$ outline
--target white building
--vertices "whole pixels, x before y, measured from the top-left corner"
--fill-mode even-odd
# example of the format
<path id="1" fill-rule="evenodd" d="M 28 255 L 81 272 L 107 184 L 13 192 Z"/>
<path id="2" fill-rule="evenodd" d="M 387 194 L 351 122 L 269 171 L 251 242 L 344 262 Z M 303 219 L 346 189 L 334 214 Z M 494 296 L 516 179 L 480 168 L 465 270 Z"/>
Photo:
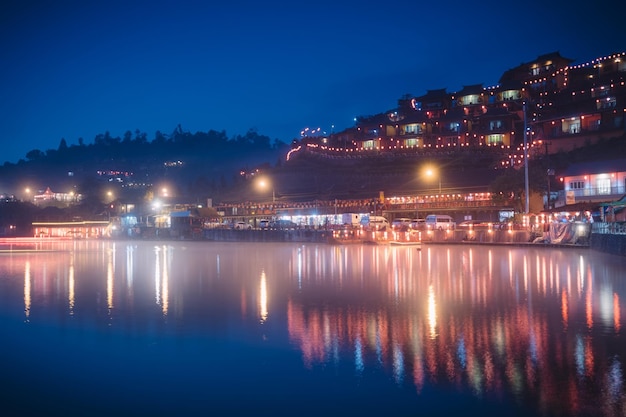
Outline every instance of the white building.
<path id="1" fill-rule="evenodd" d="M 603 202 L 614 201 L 619 199 L 626 194 L 626 159 L 617 159 L 619 160 L 598 161 L 573 164 L 569 167 L 560 179 L 564 186 L 564 190 L 559 193 L 555 207 L 585 202 Z"/>

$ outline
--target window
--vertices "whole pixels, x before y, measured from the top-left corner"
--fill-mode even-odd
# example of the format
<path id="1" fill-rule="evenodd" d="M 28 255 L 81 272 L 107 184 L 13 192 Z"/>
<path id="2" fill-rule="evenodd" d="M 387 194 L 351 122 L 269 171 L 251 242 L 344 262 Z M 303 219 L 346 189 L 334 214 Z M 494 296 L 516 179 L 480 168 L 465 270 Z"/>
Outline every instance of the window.
<path id="1" fill-rule="evenodd" d="M 412 139 L 406 139 L 404 142 L 404 146 L 407 147 L 416 147 L 420 144 L 419 143 L 418 139 L 414 138 Z"/>
<path id="2" fill-rule="evenodd" d="M 363 148 L 366 149 L 374 149 L 374 140 L 368 140 L 363 142 Z"/>
<path id="3" fill-rule="evenodd" d="M 485 140 L 486 144 L 494 145 L 495 144 L 502 144 L 504 141 L 504 136 L 501 134 L 490 134 L 492 135 L 487 135 Z"/>
<path id="4" fill-rule="evenodd" d="M 571 181 L 569 185 L 569 189 L 572 190 L 580 189 L 584 189 L 585 185 L 584 181 Z"/>
<path id="5" fill-rule="evenodd" d="M 489 122 L 489 130 L 498 130 L 502 128 L 502 121 L 500 120 L 494 120 Z"/>
<path id="6" fill-rule="evenodd" d="M 597 194 L 611 194 L 611 189 L 610 178 L 599 178 L 597 181 Z"/>
<path id="7" fill-rule="evenodd" d="M 480 96 L 477 94 L 471 94 L 473 95 L 469 95 L 461 97 L 458 100 L 459 105 L 466 105 L 479 104 L 481 101 Z"/>
<path id="8" fill-rule="evenodd" d="M 421 133 L 421 125 L 417 124 L 410 124 L 404 126 L 404 131 L 403 129 L 404 134 L 416 134 Z"/>
<path id="9" fill-rule="evenodd" d="M 503 91 L 501 94 L 501 99 L 502 101 L 506 101 L 520 99 L 521 97 L 519 90 L 506 90 L 508 91 Z"/>
<path id="10" fill-rule="evenodd" d="M 564 119 L 562 122 L 562 132 L 564 133 L 575 134 L 580 133 L 581 127 L 581 122 L 579 117 L 573 117 L 569 119 Z"/>
<path id="11" fill-rule="evenodd" d="M 597 109 L 605 109 L 614 108 L 616 105 L 616 98 L 614 97 L 605 97 L 607 98 L 598 99 L 596 102 Z"/>
<path id="12" fill-rule="evenodd" d="M 449 130 L 453 132 L 458 132 L 460 124 L 457 122 L 453 122 L 449 124 Z"/>

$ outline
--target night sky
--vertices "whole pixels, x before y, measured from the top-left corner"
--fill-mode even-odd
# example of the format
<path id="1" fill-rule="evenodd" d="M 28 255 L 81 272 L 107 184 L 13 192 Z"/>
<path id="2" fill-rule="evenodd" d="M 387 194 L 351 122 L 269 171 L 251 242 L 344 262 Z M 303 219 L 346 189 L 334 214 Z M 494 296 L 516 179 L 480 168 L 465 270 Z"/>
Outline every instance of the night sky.
<path id="1" fill-rule="evenodd" d="M 603 55 L 626 50 L 626 28 L 623 1 L 596 1 L 592 7 L 564 0 L 516 2 L 420 1 L 225 1 L 40 1 L 6 0 L 0 3 L 0 138 L 3 150 L 0 161 L 16 162 L 32 149 L 56 149 L 63 137 L 68 145 L 77 144 L 80 137 L 89 145 L 96 135 L 108 131 L 113 137 L 138 129 L 153 139 L 156 130 L 169 135 L 179 123 L 186 131 L 224 130 L 231 137 L 251 130 L 288 143 L 306 127 L 338 131 L 354 125 L 354 117 L 379 113 L 394 108 L 403 94 L 423 95 L 428 89 L 447 88 L 450 92 L 471 84 L 495 85 L 504 71 L 554 50 L 581 63 Z M 517 4 L 524 4 L 522 9 L 512 9 Z"/>

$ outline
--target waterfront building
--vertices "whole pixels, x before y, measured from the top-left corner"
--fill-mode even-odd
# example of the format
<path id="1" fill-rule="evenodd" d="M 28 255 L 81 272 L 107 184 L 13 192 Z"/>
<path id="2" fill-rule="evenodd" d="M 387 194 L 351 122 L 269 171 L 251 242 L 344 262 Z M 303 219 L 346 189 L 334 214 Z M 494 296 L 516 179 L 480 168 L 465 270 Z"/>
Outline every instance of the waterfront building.
<path id="1" fill-rule="evenodd" d="M 593 203 L 608 202 L 616 200 L 626 195 L 626 159 L 618 159 L 607 161 L 598 161 L 579 163 L 573 164 L 567 168 L 560 180 L 563 184 L 564 190 L 559 192 L 555 207 L 580 203 Z"/>

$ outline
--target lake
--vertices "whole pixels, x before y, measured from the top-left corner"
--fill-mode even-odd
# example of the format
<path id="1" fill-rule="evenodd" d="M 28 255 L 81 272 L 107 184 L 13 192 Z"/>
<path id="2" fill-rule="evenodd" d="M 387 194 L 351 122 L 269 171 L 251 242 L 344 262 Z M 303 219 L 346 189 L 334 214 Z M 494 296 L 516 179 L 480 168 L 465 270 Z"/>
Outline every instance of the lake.
<path id="1" fill-rule="evenodd" d="M 0 346 L 3 408 L 18 416 L 231 415 L 280 416 L 448 416 L 625 416 L 626 308 L 626 259 L 585 249 L 431 244 L 415 247 L 281 243 L 101 241 L 80 240 L 56 242 L 0 254 Z"/>

